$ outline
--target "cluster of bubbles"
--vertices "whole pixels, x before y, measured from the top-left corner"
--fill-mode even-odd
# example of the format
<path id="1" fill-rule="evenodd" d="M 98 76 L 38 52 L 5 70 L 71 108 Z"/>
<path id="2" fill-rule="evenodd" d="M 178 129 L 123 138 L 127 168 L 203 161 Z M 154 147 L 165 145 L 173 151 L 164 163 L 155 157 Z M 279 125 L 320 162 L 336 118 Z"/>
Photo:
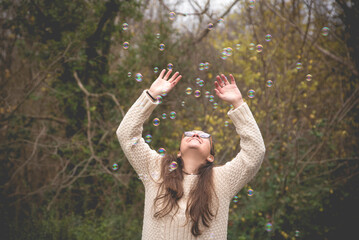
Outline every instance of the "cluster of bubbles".
<path id="1" fill-rule="evenodd" d="M 173 64 L 171 63 L 170 62 L 167 66 L 168 71 L 169 70 L 173 69 Z"/>
<path id="2" fill-rule="evenodd" d="M 327 27 L 323 27 L 321 30 L 321 35 L 326 37 L 327 36 L 328 36 L 330 29 Z"/>
<path id="3" fill-rule="evenodd" d="M 154 67 L 154 73 L 157 73 L 159 69 L 158 67 Z"/>
<path id="4" fill-rule="evenodd" d="M 271 41 L 272 36 L 270 35 L 272 34 L 267 34 L 265 37 L 265 41 L 269 42 L 270 41 Z"/>
<path id="5" fill-rule="evenodd" d="M 200 86 L 201 87 L 205 86 L 204 85 L 204 80 L 200 79 L 201 78 L 196 78 L 196 84 Z"/>
<path id="6" fill-rule="evenodd" d="M 143 78 L 142 74 L 141 73 L 137 73 L 136 72 L 135 79 L 137 82 L 142 82 Z"/>
<path id="7" fill-rule="evenodd" d="M 152 140 L 152 135 L 148 134 L 145 136 L 145 141 L 146 143 L 150 143 Z"/>
<path id="8" fill-rule="evenodd" d="M 266 86 L 269 87 L 271 87 L 273 85 L 273 81 L 271 80 L 267 80 L 266 82 Z"/>
<path id="9" fill-rule="evenodd" d="M 207 62 L 203 63 L 200 63 L 199 66 L 199 70 L 201 71 L 210 69 L 209 68 L 209 63 Z"/>
<path id="10" fill-rule="evenodd" d="M 176 13 L 174 12 L 170 12 L 169 14 L 169 18 L 172 22 L 175 18 L 176 16 Z"/>
<path id="11" fill-rule="evenodd" d="M 302 63 L 298 62 L 296 64 L 296 69 L 299 70 L 302 68 Z"/>
<path id="12" fill-rule="evenodd" d="M 221 59 L 225 60 L 230 56 L 232 55 L 233 51 L 234 50 L 230 47 L 226 47 L 228 48 L 223 48 L 221 55 Z"/>
<path id="13" fill-rule="evenodd" d="M 270 222 L 266 223 L 265 228 L 265 229 L 267 232 L 271 232 L 272 230 L 272 224 L 273 223 Z"/>
<path id="14" fill-rule="evenodd" d="M 129 42 L 125 41 L 123 44 L 123 47 L 126 51 L 129 47 Z"/>
<path id="15" fill-rule="evenodd" d="M 253 196 L 254 192 L 254 190 L 252 189 L 248 189 L 248 196 Z"/>
<path id="16" fill-rule="evenodd" d="M 159 50 L 162 51 L 164 51 L 165 47 L 165 44 L 161 43 L 159 46 Z"/>
<path id="17" fill-rule="evenodd" d="M 255 96 L 255 91 L 253 89 L 249 89 L 251 90 L 248 90 L 247 94 L 249 98 L 254 98 Z"/>
<path id="18" fill-rule="evenodd" d="M 163 157 L 165 155 L 166 151 L 164 148 L 159 148 L 157 152 L 158 152 L 159 155 Z"/>
<path id="19" fill-rule="evenodd" d="M 309 81 L 313 80 L 312 79 L 312 75 L 311 74 L 307 74 L 306 76 L 306 80 Z"/>
<path id="20" fill-rule="evenodd" d="M 249 8 L 254 8 L 255 0 L 249 0 Z"/>
<path id="21" fill-rule="evenodd" d="M 124 31 L 128 30 L 128 24 L 127 23 L 123 23 L 122 28 Z"/>
<path id="22" fill-rule="evenodd" d="M 169 171 L 171 172 L 177 169 L 178 165 L 179 164 L 175 161 L 172 161 L 170 165 L 169 166 Z"/>
<path id="23" fill-rule="evenodd" d="M 115 171 L 118 170 L 118 166 L 119 167 L 117 163 L 115 163 L 112 165 L 112 169 Z"/>

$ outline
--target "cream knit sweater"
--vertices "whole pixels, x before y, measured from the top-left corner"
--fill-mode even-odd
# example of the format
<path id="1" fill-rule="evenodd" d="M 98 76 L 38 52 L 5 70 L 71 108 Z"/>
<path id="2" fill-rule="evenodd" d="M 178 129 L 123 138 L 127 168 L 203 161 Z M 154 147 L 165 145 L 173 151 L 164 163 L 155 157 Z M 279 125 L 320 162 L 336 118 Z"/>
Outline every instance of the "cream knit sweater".
<path id="1" fill-rule="evenodd" d="M 214 175 L 215 190 L 219 200 L 218 211 L 217 215 L 211 223 L 210 228 L 201 228 L 203 231 L 202 235 L 196 238 L 191 234 L 191 222 L 184 226 L 186 218 L 185 213 L 186 204 L 191 187 L 195 184 L 198 177 L 197 175 L 184 175 L 183 185 L 184 189 L 184 197 L 178 201 L 180 208 L 173 219 L 168 215 L 163 218 L 158 220 L 153 217 L 154 213 L 153 204 L 157 193 L 158 185 L 156 182 L 159 178 L 161 156 L 154 150 L 152 150 L 142 137 L 143 124 L 149 117 L 156 106 L 157 106 L 144 91 L 135 103 L 129 110 L 122 121 L 116 132 L 122 148 L 126 156 L 144 184 L 145 190 L 145 199 L 144 214 L 142 234 L 142 240 L 179 240 L 210 239 L 223 240 L 227 239 L 227 231 L 229 208 L 230 203 L 232 199 L 248 181 L 252 179 L 259 169 L 265 153 L 265 146 L 260 131 L 252 114 L 247 104 L 244 103 L 236 109 L 228 111 L 228 115 L 234 124 L 241 139 L 240 144 L 241 149 L 235 158 L 228 162 L 224 166 L 213 167 Z"/>

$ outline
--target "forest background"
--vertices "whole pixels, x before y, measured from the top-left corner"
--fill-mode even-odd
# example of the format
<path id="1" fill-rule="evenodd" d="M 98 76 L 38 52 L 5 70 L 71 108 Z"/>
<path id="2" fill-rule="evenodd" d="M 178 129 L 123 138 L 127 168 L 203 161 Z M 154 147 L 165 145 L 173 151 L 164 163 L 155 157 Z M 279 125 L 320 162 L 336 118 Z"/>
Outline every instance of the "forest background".
<path id="1" fill-rule="evenodd" d="M 1 239 L 140 239 L 143 219 L 144 188 L 141 181 L 129 164 L 120 147 L 115 132 L 124 115 L 139 96 L 157 77 L 161 69 L 171 67 L 183 75 L 181 82 L 170 94 L 164 97 L 144 126 L 143 136 L 154 150 L 164 148 L 168 154 L 176 152 L 182 132 L 188 129 L 202 129 L 214 135 L 217 164 L 224 164 L 238 154 L 240 138 L 227 115 L 230 106 L 220 102 L 213 91 L 215 75 L 232 73 L 261 130 L 266 147 L 266 154 L 259 173 L 236 196 L 230 206 L 228 239 L 353 239 L 358 218 L 358 161 L 359 29 L 356 25 L 359 21 L 359 5 L 357 1 L 339 0 L 286 0 L 228 1 L 220 7 L 212 1 L 187 0 L 185 9 L 182 1 L 124 0 L 1 0 L 0 5 L 0 127 Z M 157 127 L 152 122 L 156 117 L 160 122 Z"/>

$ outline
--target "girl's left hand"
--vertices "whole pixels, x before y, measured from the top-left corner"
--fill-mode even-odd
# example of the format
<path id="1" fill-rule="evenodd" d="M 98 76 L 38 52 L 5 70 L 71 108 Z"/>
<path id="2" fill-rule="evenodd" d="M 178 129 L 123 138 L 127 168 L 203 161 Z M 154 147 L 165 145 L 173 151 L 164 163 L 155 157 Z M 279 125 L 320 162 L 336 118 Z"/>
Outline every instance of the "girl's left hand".
<path id="1" fill-rule="evenodd" d="M 235 80 L 232 74 L 229 75 L 231 79 L 231 83 L 230 84 L 224 74 L 221 74 L 221 76 L 217 75 L 217 81 L 215 81 L 215 86 L 216 88 L 214 89 L 218 97 L 222 100 L 228 103 L 233 105 L 235 109 L 236 108 L 238 107 L 244 102 L 242 96 L 242 95 L 236 84 Z"/>

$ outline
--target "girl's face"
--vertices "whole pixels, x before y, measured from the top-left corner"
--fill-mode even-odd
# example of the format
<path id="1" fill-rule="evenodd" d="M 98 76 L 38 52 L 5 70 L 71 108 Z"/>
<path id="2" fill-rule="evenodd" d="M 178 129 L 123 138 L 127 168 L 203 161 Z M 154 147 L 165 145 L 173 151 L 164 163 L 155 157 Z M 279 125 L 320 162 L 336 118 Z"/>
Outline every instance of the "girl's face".
<path id="1" fill-rule="evenodd" d="M 181 142 L 180 150 L 182 155 L 185 155 L 187 152 L 195 150 L 199 155 L 204 157 L 205 158 L 209 157 L 210 156 L 210 152 L 211 146 L 210 138 L 202 137 L 200 136 L 203 131 L 198 131 L 194 130 L 190 132 L 194 132 L 193 136 L 188 136 L 184 135 Z"/>

